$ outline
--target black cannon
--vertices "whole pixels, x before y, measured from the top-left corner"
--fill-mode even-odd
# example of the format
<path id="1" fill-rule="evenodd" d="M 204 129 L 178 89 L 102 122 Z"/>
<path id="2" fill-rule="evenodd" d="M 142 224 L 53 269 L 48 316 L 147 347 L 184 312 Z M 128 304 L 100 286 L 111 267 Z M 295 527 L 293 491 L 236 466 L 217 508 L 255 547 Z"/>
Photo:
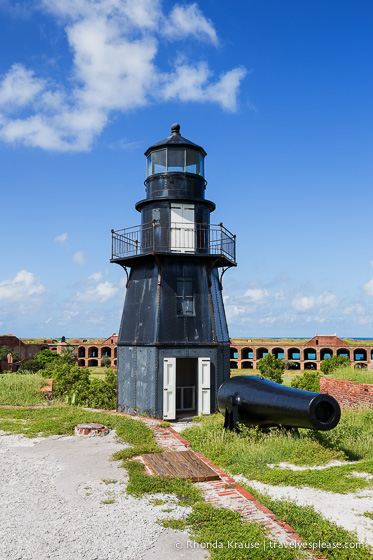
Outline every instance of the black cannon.
<path id="1" fill-rule="evenodd" d="M 270 427 L 275 426 L 280 426 L 288 429 L 293 428 L 309 428 L 324 431 L 332 430 L 338 423 L 341 415 L 339 404 L 332 396 L 288 387 L 260 377 L 243 375 L 234 377 L 224 382 L 218 390 L 218 408 L 221 414 L 225 415 L 225 422 L 224 427 L 238 432 L 237 422 L 248 426 Z"/>

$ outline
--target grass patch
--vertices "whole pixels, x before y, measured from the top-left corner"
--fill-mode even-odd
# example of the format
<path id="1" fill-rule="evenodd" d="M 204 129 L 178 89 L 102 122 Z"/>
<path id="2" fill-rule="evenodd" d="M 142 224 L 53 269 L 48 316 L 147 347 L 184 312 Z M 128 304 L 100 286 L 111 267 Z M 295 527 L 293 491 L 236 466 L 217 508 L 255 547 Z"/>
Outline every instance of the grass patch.
<path id="1" fill-rule="evenodd" d="M 33 406 L 47 403 L 46 397 L 40 391 L 41 388 L 47 384 L 46 379 L 37 374 L 27 374 L 23 375 L 17 374 L 0 374 L 0 405 L 21 406 Z"/>
<path id="2" fill-rule="evenodd" d="M 304 542 L 311 543 L 324 543 L 331 545 L 326 548 L 316 548 L 314 549 L 321 552 L 330 560 L 365 560 L 373 554 L 371 548 L 360 543 L 356 533 L 348 531 L 340 527 L 335 523 L 326 519 L 320 514 L 316 512 L 311 506 L 299 506 L 293 502 L 273 499 L 266 495 L 258 492 L 249 486 L 244 486 L 249 492 L 283 521 L 289 524 L 302 538 Z M 351 548 L 343 548 L 345 544 L 354 546 Z M 335 546 L 333 548 L 333 543 L 340 543 L 341 547 Z"/>
<path id="3" fill-rule="evenodd" d="M 182 520 L 175 519 L 159 521 L 165 527 L 170 527 L 177 530 L 183 530 L 188 529 L 191 538 L 197 542 L 210 553 L 212 560 L 242 560 L 247 559 L 264 560 L 269 559 L 288 560 L 305 559 L 304 554 L 298 550 L 283 547 L 279 544 L 269 540 L 264 526 L 257 523 L 245 522 L 239 513 L 222 508 L 218 508 L 206 503 L 198 503 L 193 508 L 192 512 Z"/>
<path id="4" fill-rule="evenodd" d="M 241 474 L 248 478 L 271 484 L 281 484 L 298 487 L 307 486 L 335 492 L 347 492 L 372 487 L 372 481 L 354 476 L 353 472 L 373 474 L 373 435 L 371 429 L 373 421 L 373 411 L 369 409 L 362 409 L 358 411 L 344 411 L 339 425 L 331 432 L 317 432 L 310 430 L 301 430 L 299 439 L 273 428 L 262 431 L 256 428 L 244 428 L 240 434 L 228 432 L 223 429 L 224 418 L 220 414 L 199 418 L 200 425 L 191 427 L 183 431 L 183 435 L 191 444 L 193 449 L 201 452 L 217 465 L 233 474 Z M 281 462 L 293 463 L 304 466 L 325 465 L 332 460 L 345 460 L 345 464 L 321 470 L 294 471 L 277 467 L 269 469 L 268 464 L 277 465 Z M 361 462 L 352 464 L 346 461 L 360 461 Z"/>
<path id="5" fill-rule="evenodd" d="M 52 435 L 73 435 L 75 426 L 80 423 L 91 422 L 96 422 L 104 424 L 111 429 L 115 428 L 120 430 L 119 426 L 126 421 L 120 417 L 108 414 L 88 411 L 82 409 L 75 406 L 59 404 L 61 405 L 47 407 L 42 409 L 0 409 L 0 429 L 8 434 L 12 433 L 25 435 L 30 438 L 39 436 L 46 437 Z"/>
<path id="6" fill-rule="evenodd" d="M 334 379 L 351 381 L 357 383 L 369 384 L 373 384 L 373 372 L 363 368 L 354 368 L 349 365 L 345 365 L 338 368 L 324 377 Z"/>

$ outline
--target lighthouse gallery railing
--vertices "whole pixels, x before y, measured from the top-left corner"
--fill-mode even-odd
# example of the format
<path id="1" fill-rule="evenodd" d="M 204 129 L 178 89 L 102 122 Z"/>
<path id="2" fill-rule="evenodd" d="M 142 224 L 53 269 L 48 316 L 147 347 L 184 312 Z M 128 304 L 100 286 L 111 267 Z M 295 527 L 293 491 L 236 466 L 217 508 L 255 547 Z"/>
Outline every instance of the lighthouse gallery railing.
<path id="1" fill-rule="evenodd" d="M 123 258 L 155 253 L 178 253 L 201 254 L 222 256 L 234 265 L 236 261 L 235 246 L 235 236 L 221 224 L 216 225 L 203 223 L 177 222 L 165 223 L 153 220 L 153 222 L 116 231 L 112 230 L 112 261 L 119 260 Z"/>

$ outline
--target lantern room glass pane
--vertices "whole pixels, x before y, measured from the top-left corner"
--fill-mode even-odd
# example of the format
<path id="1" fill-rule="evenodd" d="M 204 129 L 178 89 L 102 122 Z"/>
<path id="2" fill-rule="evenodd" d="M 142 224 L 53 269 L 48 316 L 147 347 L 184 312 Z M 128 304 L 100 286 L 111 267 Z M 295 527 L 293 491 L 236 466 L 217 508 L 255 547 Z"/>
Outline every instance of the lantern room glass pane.
<path id="1" fill-rule="evenodd" d="M 164 149 L 165 150 L 160 150 L 152 153 L 151 155 L 152 159 L 152 172 L 153 174 L 166 172 L 166 150 Z"/>
<path id="2" fill-rule="evenodd" d="M 181 172 L 185 171 L 185 149 L 175 149 L 173 150 L 169 149 L 167 155 L 167 170 L 173 172 Z"/>
<path id="3" fill-rule="evenodd" d="M 150 154 L 147 159 L 147 176 L 151 175 L 151 154 Z"/>
<path id="4" fill-rule="evenodd" d="M 202 155 L 200 153 L 200 162 L 199 173 L 203 178 L 204 176 L 204 159 Z"/>
<path id="5" fill-rule="evenodd" d="M 194 150 L 187 149 L 186 152 L 186 171 L 190 173 L 199 174 L 199 152 L 198 152 Z"/>

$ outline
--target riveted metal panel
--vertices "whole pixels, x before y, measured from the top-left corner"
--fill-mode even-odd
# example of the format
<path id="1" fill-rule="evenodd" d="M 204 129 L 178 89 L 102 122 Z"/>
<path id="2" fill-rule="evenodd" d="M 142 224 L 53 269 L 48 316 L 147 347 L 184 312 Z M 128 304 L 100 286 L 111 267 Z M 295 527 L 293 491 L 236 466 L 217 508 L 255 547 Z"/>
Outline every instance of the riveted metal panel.
<path id="1" fill-rule="evenodd" d="M 201 274 L 201 260 L 189 259 L 164 259 L 162 265 L 162 294 L 160 306 L 160 316 L 159 343 L 178 344 L 182 343 L 197 344 L 213 343 L 214 339 L 212 327 L 212 320 L 209 303 L 209 297 L 206 274 Z M 191 316 L 177 315 L 177 278 L 190 278 L 193 283 L 194 312 Z"/>
<path id="2" fill-rule="evenodd" d="M 158 404 L 157 390 L 158 386 L 157 371 L 158 371 L 157 356 L 158 352 L 156 347 L 145 347 L 134 346 L 130 347 L 118 347 L 118 410 L 125 411 L 131 413 L 146 413 L 154 417 Z"/>
<path id="3" fill-rule="evenodd" d="M 136 348 L 132 347 L 118 347 L 118 410 L 120 411 L 132 413 L 136 406 L 136 381 L 137 359 L 137 355 Z"/>
<path id="4" fill-rule="evenodd" d="M 137 407 L 143 410 L 155 410 L 156 386 L 156 376 L 154 375 L 155 369 L 156 349 L 153 347 L 137 347 L 137 382 L 136 387 Z"/>
<path id="5" fill-rule="evenodd" d="M 218 343 L 219 342 L 229 342 L 229 336 L 227 323 L 225 313 L 221 289 L 217 269 L 213 269 L 211 273 L 211 294 L 213 310 L 215 330 Z"/>
<path id="6" fill-rule="evenodd" d="M 127 345 L 141 343 L 148 343 L 155 342 L 156 332 L 155 334 L 158 278 L 158 268 L 154 260 L 151 258 L 143 261 L 139 266 L 135 267 L 131 270 L 120 332 L 118 340 L 118 345 Z"/>

